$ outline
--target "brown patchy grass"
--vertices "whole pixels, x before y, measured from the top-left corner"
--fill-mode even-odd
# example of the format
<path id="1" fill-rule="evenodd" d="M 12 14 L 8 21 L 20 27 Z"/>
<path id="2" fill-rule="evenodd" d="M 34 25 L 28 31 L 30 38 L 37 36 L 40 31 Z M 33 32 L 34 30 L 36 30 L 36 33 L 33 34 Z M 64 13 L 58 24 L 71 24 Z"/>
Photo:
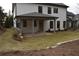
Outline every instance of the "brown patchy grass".
<path id="1" fill-rule="evenodd" d="M 31 50 L 42 49 L 46 49 L 48 47 L 56 45 L 56 43 L 65 41 L 69 40 L 73 40 L 74 39 L 79 38 L 79 32 L 77 31 L 71 32 L 73 31 L 66 31 L 54 33 L 51 34 L 53 35 L 45 35 L 41 36 L 31 37 L 27 38 L 27 37 L 22 40 L 24 41 L 20 42 L 19 42 L 13 39 L 13 34 L 16 32 L 15 29 L 11 28 L 13 29 L 7 29 L 7 31 L 0 36 L 0 51 L 14 51 L 18 50 L 22 51 Z"/>

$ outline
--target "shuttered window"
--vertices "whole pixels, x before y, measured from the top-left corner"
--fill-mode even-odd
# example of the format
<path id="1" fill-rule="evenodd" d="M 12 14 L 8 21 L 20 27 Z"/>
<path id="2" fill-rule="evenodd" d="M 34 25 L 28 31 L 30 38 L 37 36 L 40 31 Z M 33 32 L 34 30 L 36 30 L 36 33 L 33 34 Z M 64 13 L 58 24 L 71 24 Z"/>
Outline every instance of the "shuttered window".
<path id="1" fill-rule="evenodd" d="M 48 7 L 48 14 L 51 14 L 51 7 Z"/>
<path id="2" fill-rule="evenodd" d="M 53 12 L 56 13 L 58 13 L 58 8 L 54 8 Z"/>
<path id="3" fill-rule="evenodd" d="M 38 6 L 38 13 L 42 13 L 42 6 Z"/>

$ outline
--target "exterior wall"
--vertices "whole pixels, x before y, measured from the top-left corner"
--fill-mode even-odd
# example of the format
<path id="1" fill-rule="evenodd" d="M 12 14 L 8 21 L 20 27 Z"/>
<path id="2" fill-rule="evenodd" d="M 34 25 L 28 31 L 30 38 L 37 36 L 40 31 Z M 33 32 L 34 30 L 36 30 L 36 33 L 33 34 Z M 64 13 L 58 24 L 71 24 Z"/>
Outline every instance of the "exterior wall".
<path id="1" fill-rule="evenodd" d="M 53 16 L 60 17 L 55 21 L 61 21 L 60 22 L 60 30 L 64 30 L 63 25 L 63 21 L 66 21 L 66 14 L 67 8 L 60 7 L 55 6 L 51 6 L 45 5 L 36 4 L 22 3 L 17 3 L 16 5 L 17 9 L 16 7 L 17 11 L 16 9 L 16 15 L 19 15 L 33 12 L 38 12 L 38 6 L 42 6 L 43 8 L 43 14 L 47 14 Z M 50 29 L 50 25 L 50 21 L 54 21 L 52 20 L 54 19 L 50 20 L 51 19 L 44 21 L 44 31 L 46 31 Z M 48 12 L 48 7 L 51 7 L 52 10 L 52 14 L 48 14 L 47 10 Z M 53 9 L 56 7 L 58 8 L 58 13 L 56 14 L 57 13 L 53 13 Z M 56 23 L 56 30 L 58 30 L 57 27 L 57 22 Z M 53 31 L 55 29 L 51 29 Z"/>

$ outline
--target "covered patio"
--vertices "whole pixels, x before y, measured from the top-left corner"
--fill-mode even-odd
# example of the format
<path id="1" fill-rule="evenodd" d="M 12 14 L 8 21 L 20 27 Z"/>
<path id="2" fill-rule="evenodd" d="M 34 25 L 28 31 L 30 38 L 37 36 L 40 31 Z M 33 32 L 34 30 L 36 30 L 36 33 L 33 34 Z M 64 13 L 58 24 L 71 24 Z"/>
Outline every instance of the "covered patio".
<path id="1" fill-rule="evenodd" d="M 45 32 L 44 27 L 45 27 L 45 23 L 43 23 L 47 20 L 53 20 L 54 22 L 54 33 L 56 30 L 56 19 L 59 17 L 52 16 L 45 14 L 38 13 L 36 12 L 31 12 L 33 13 L 24 14 L 16 16 L 17 22 L 16 20 L 17 30 L 18 28 L 20 32 L 23 33 L 32 33 Z"/>

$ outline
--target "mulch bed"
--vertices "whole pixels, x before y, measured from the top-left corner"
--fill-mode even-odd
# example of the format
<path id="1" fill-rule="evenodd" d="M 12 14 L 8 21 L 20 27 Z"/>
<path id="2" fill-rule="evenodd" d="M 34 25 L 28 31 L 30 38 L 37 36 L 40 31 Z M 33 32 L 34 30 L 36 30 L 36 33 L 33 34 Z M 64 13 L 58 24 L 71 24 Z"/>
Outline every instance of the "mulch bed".
<path id="1" fill-rule="evenodd" d="M 4 55 L 9 56 L 79 56 L 79 40 L 75 40 L 77 41 L 67 42 L 69 43 L 64 43 L 60 45 L 55 48 L 44 49 L 38 50 L 34 50 L 20 51 L 14 51 L 4 52 L 0 52 L 1 57 L 2 56 L 6 56 Z"/>

